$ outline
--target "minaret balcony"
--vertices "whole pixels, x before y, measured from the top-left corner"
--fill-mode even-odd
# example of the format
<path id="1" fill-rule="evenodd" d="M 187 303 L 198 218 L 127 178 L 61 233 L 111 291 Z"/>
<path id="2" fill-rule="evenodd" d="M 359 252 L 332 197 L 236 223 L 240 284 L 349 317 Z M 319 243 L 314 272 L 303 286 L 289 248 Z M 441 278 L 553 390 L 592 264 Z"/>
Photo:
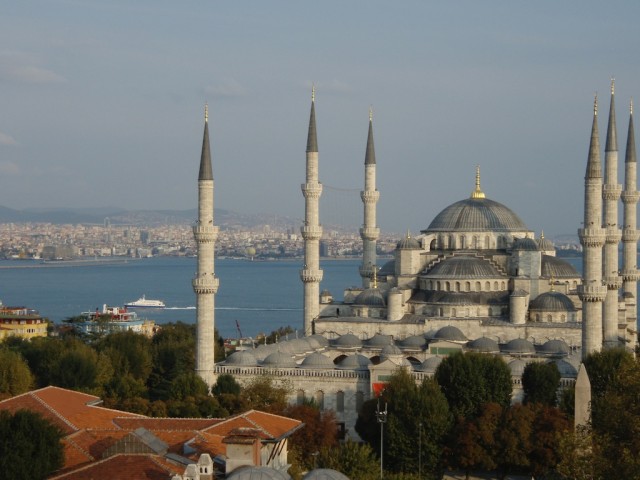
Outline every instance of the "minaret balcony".
<path id="1" fill-rule="evenodd" d="M 318 183 L 309 183 L 305 184 L 302 184 L 301 187 L 303 195 L 306 198 L 318 199 L 321 196 L 323 188 L 322 184 Z"/>
<path id="2" fill-rule="evenodd" d="M 363 240 L 373 241 L 378 239 L 379 237 L 380 229 L 377 227 L 361 227 L 360 230 L 360 235 Z"/>
<path id="3" fill-rule="evenodd" d="M 637 269 L 626 269 L 621 271 L 621 276 L 624 282 L 632 282 L 640 280 L 640 274 Z"/>
<path id="4" fill-rule="evenodd" d="M 622 235 L 621 230 L 614 226 L 608 226 L 610 227 L 606 227 L 606 243 L 610 244 L 615 243 L 619 243 L 622 237 Z"/>
<path id="5" fill-rule="evenodd" d="M 603 184 L 603 200 L 614 200 L 616 201 L 621 197 L 622 187 L 620 184 Z"/>
<path id="6" fill-rule="evenodd" d="M 602 302 L 605 300 L 607 293 L 607 287 L 603 285 L 592 285 L 594 286 L 578 285 L 578 293 L 580 300 L 587 302 Z"/>
<path id="7" fill-rule="evenodd" d="M 218 236 L 219 228 L 218 226 L 197 224 L 193 226 L 193 231 L 194 237 L 197 243 L 210 243 L 215 242 Z"/>
<path id="8" fill-rule="evenodd" d="M 361 277 L 366 278 L 373 278 L 374 274 L 377 270 L 375 267 L 370 264 L 366 266 L 362 265 L 359 268 L 359 273 Z"/>
<path id="9" fill-rule="evenodd" d="M 301 227 L 301 234 L 304 240 L 319 240 L 322 235 L 322 227 L 318 225 L 305 225 Z"/>
<path id="10" fill-rule="evenodd" d="M 608 275 L 603 278 L 603 282 L 606 286 L 608 290 L 615 290 L 619 289 L 622 285 L 622 279 L 619 275 L 615 274 L 617 275 Z"/>
<path id="11" fill-rule="evenodd" d="M 605 242 L 606 234 L 605 229 L 598 227 L 593 228 L 587 228 L 579 229 L 578 232 L 581 244 L 585 247 L 602 247 Z"/>
<path id="12" fill-rule="evenodd" d="M 300 277 L 303 283 L 320 283 L 323 278 L 323 270 L 307 269 L 309 268 L 300 270 Z"/>
<path id="13" fill-rule="evenodd" d="M 367 190 L 359 192 L 362 200 L 364 204 L 374 204 L 378 202 L 380 195 L 379 191 L 375 190 Z"/>
<path id="14" fill-rule="evenodd" d="M 214 276 L 213 274 L 209 275 L 197 275 L 192 281 L 193 290 L 197 294 L 214 294 L 217 292 L 219 284 L 219 279 Z"/>
<path id="15" fill-rule="evenodd" d="M 625 204 L 629 204 L 638 203 L 638 202 L 640 198 L 640 192 L 638 191 L 626 191 L 626 190 L 621 193 L 622 202 Z"/>
<path id="16" fill-rule="evenodd" d="M 637 242 L 640 237 L 640 231 L 633 229 L 625 228 L 622 232 L 622 241 L 625 242 Z"/>

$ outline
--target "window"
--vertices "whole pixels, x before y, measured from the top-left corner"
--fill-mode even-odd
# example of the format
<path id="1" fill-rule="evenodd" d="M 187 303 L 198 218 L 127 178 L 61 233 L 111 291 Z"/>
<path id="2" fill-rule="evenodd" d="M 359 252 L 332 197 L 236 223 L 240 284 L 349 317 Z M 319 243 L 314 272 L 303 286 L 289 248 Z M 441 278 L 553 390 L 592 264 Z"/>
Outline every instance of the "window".
<path id="1" fill-rule="evenodd" d="M 317 405 L 320 410 L 324 410 L 324 392 L 320 391 L 317 391 L 315 394 L 315 400 Z"/>
<path id="2" fill-rule="evenodd" d="M 336 394 L 336 411 L 340 413 L 345 411 L 344 410 L 344 392 L 339 390 Z"/>

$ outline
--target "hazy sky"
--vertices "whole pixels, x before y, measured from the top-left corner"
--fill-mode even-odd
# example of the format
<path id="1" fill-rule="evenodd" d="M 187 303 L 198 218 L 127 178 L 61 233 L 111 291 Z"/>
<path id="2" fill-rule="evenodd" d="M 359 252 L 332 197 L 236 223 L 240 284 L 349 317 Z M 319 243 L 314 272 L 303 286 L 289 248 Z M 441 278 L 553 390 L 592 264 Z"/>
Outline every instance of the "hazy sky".
<path id="1" fill-rule="evenodd" d="M 0 205 L 21 209 L 29 207 L 115 206 L 133 209 L 186 209 L 196 207 L 196 182 L 203 127 L 203 103 L 209 102 L 216 207 L 249 213 L 266 212 L 303 218 L 303 182 L 311 84 L 315 83 L 321 182 L 333 188 L 361 190 L 369 106 L 373 105 L 375 146 L 378 165 L 378 224 L 385 230 L 416 232 L 427 227 L 438 211 L 472 193 L 476 164 L 482 167 L 482 187 L 488 197 L 512 208 L 532 230 L 550 235 L 574 234 L 582 219 L 583 180 L 588 149 L 594 92 L 600 92 L 600 132 L 604 147 L 611 75 L 615 76 L 621 174 L 630 96 L 640 97 L 640 1 L 607 2 L 578 0 L 521 2 L 507 1 L 228 1 L 0 0 Z M 337 202 L 325 208 L 343 210 L 361 221 L 362 204 L 356 192 L 351 205 Z"/>

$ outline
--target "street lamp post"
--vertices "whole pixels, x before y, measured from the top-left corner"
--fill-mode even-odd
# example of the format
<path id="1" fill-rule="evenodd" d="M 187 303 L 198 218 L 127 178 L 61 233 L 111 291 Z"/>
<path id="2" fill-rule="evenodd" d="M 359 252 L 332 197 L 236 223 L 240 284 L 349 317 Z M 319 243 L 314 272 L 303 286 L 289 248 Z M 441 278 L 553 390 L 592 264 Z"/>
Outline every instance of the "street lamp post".
<path id="1" fill-rule="evenodd" d="M 422 449 L 422 424 L 423 423 L 419 422 L 419 473 L 418 478 L 422 479 L 421 471 L 422 467 L 422 453 L 421 455 Z"/>
<path id="2" fill-rule="evenodd" d="M 380 401 L 378 398 L 378 403 L 376 411 L 376 419 L 380 426 L 380 472 L 380 479 L 383 479 L 383 465 L 384 437 L 383 433 L 384 429 L 384 425 L 387 420 L 387 404 L 385 401 L 385 407 L 384 411 L 380 411 Z"/>

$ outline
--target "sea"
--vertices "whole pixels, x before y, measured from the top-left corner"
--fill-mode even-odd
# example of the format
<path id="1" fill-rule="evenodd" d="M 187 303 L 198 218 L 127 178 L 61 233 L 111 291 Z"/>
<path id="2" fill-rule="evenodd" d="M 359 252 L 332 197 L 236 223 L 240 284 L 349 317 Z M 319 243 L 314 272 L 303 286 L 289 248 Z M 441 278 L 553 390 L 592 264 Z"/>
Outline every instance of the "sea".
<path id="1" fill-rule="evenodd" d="M 174 322 L 196 323 L 195 295 L 190 284 L 197 269 L 196 259 L 184 257 L 154 257 L 142 259 L 113 259 L 105 260 L 43 263 L 37 260 L 0 260 L 0 299 L 6 306 L 23 306 L 37 310 L 43 316 L 57 323 L 83 312 L 102 310 L 103 305 L 122 306 L 145 295 L 147 299 L 158 299 L 164 301 L 166 308 L 162 310 L 137 309 L 139 316 L 153 320 L 159 324 Z M 295 329 L 302 329 L 303 288 L 299 275 L 303 260 L 254 261 L 224 258 L 215 260 L 215 272 L 220 284 L 215 300 L 215 323 L 221 337 L 229 338 L 254 337 L 260 333 L 268 333 L 281 327 L 290 326 Z M 337 300 L 342 298 L 345 287 L 362 285 L 358 270 L 361 259 L 321 260 L 324 277 L 320 290 L 329 290 Z"/>

